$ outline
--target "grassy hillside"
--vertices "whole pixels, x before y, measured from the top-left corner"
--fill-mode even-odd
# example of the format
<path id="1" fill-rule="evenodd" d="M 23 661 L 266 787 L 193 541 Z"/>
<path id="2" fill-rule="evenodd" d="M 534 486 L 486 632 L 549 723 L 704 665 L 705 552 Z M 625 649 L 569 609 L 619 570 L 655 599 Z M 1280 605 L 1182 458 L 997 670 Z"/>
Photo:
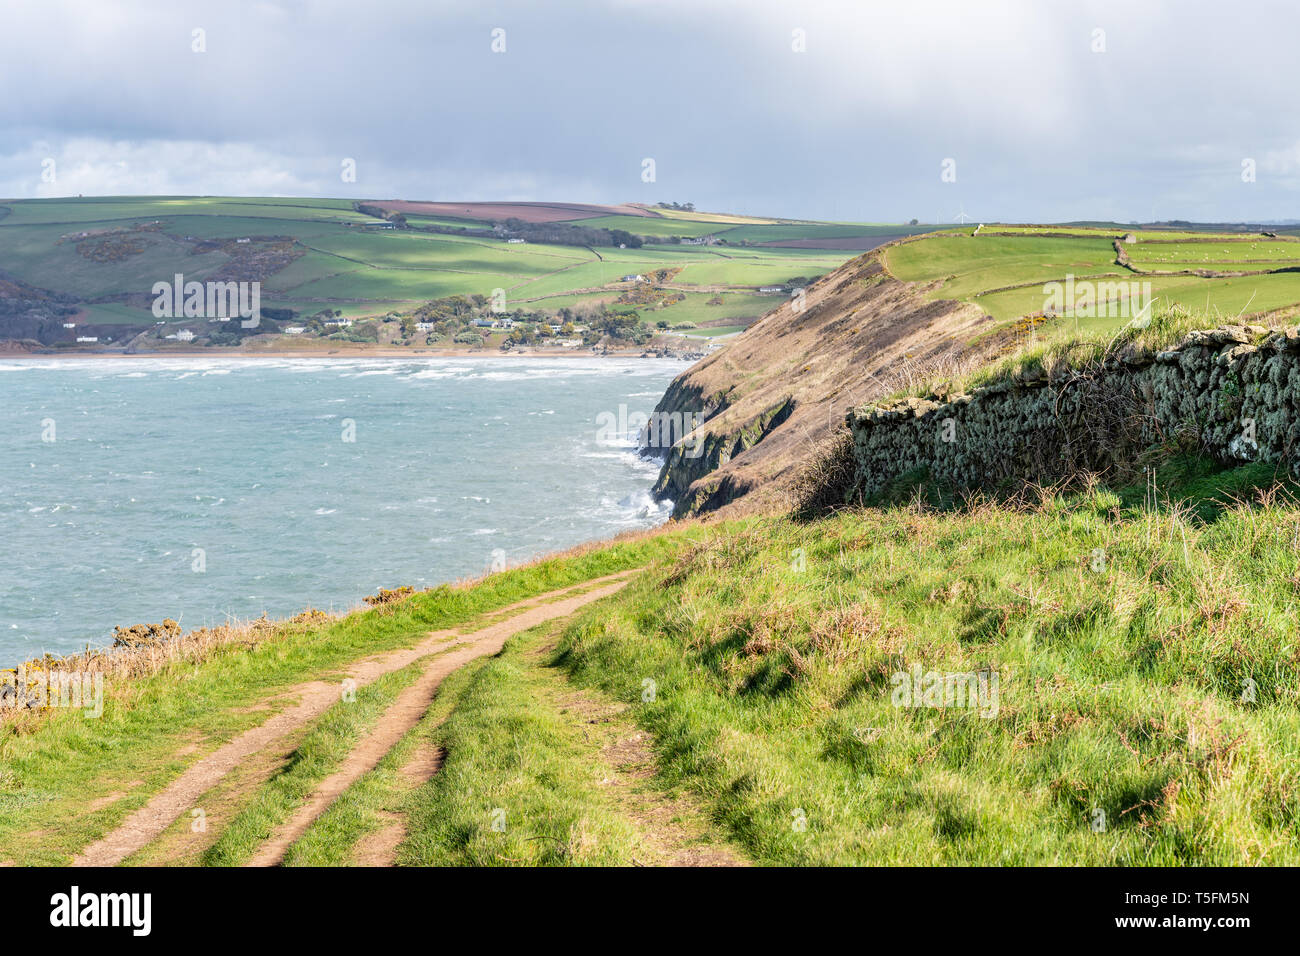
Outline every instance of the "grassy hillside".
<path id="1" fill-rule="evenodd" d="M 1182 485 L 1143 503 L 1143 490 L 1055 495 L 1016 508 L 977 503 L 951 512 L 901 505 L 803 524 L 772 518 L 725 526 L 565 630 L 554 651 L 530 669 L 516 660 L 486 665 L 505 688 L 525 688 L 539 667 L 556 667 L 577 684 L 620 700 L 654 738 L 659 772 L 667 783 L 701 795 L 712 817 L 754 861 L 783 864 L 1293 865 L 1300 860 L 1300 824 L 1294 798 L 1300 731 L 1295 595 L 1300 502 L 1275 494 L 1251 503 L 1249 488 L 1272 478 L 1260 468 L 1212 475 L 1182 465 Z M 989 707 L 900 706 L 897 676 L 913 669 L 944 674 L 997 673 L 999 680 Z M 502 805 L 525 805 L 551 783 L 500 764 L 481 765 L 454 785 L 489 788 Z M 554 821 L 533 818 L 515 844 L 556 837 Z M 528 746 L 514 767 L 535 765 L 545 748 Z M 465 722 L 491 704 L 465 701 Z M 522 704 L 529 719 L 547 708 L 539 702 Z M 434 800 L 454 784 L 434 779 Z"/>
<path id="2" fill-rule="evenodd" d="M 619 212 L 623 207 L 544 207 L 504 204 L 435 205 L 439 215 L 419 214 L 420 204 L 387 204 L 414 210 L 393 229 L 377 228 L 379 207 L 339 200 L 195 197 L 22 200 L 0 203 L 0 278 L 25 283 L 37 292 L 22 296 L 1 291 L 0 338 L 39 338 L 43 343 L 70 345 L 79 333 L 111 336 L 119 346 L 139 331 L 149 334 L 136 345 L 165 346 L 165 336 L 186 327 L 205 345 L 210 329 L 200 322 L 172 322 L 154 329 L 152 285 L 181 273 L 188 280 L 261 281 L 263 309 L 285 310 L 269 333 L 327 310 L 355 319 L 413 311 L 426 302 L 457 296 L 491 296 L 500 289 L 506 311 L 552 314 L 563 308 L 606 306 L 705 337 L 745 327 L 773 304 L 755 293 L 762 286 L 802 285 L 842 264 L 857 249 L 924 228 L 763 221 L 703 213 Z M 640 248 L 557 243 L 549 241 L 506 242 L 508 233 L 493 232 L 517 216 L 528 222 L 560 216 L 560 225 L 595 230 L 622 230 L 647 240 Z M 649 273 L 662 302 L 620 302 L 630 287 L 623 275 Z M 800 247 L 828 236 L 849 238 L 847 247 Z M 677 296 L 700 297 L 706 308 L 677 308 Z M 32 308 L 38 293 L 58 300 L 58 306 Z M 708 245 L 689 244 L 700 237 L 711 237 Z M 25 321 L 6 320 L 8 314 L 26 316 Z"/>

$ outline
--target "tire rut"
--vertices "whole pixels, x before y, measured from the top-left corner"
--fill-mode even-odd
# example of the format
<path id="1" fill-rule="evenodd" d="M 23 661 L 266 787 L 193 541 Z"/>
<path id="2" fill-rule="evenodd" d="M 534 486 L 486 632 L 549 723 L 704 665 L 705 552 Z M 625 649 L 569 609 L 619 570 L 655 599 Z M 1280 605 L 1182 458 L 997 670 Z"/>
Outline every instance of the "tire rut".
<path id="1" fill-rule="evenodd" d="M 364 775 L 372 770 L 392 748 L 418 724 L 429 708 L 443 679 L 465 664 L 480 657 L 498 653 L 510 637 L 537 625 L 572 613 L 587 604 L 613 594 L 625 586 L 627 581 L 619 581 L 578 595 L 542 605 L 462 638 L 463 646 L 434 658 L 417 681 L 403 690 L 379 720 L 376 726 L 348 755 L 336 771 L 320 783 L 315 791 L 290 819 L 277 828 L 249 862 L 249 866 L 274 866 L 281 862 L 286 852 L 333 802 Z"/>
<path id="2" fill-rule="evenodd" d="M 319 680 L 306 682 L 269 696 L 268 701 L 293 696 L 298 700 L 263 723 L 244 732 L 195 763 L 110 832 L 83 849 L 72 861 L 73 866 L 112 866 L 151 843 L 233 769 L 252 756 L 285 739 L 340 701 L 340 683 Z M 413 647 L 393 650 L 366 658 L 353 665 L 349 674 L 358 688 L 435 653 L 440 661 L 454 657 L 459 666 L 480 653 L 469 653 L 474 648 L 503 643 L 511 634 L 555 617 L 563 616 L 583 605 L 618 590 L 635 574 L 635 570 L 594 579 L 546 593 L 482 615 L 488 617 L 523 608 L 520 613 L 475 631 L 443 630 L 432 632 Z M 608 581 L 617 581 L 570 598 L 565 595 Z"/>

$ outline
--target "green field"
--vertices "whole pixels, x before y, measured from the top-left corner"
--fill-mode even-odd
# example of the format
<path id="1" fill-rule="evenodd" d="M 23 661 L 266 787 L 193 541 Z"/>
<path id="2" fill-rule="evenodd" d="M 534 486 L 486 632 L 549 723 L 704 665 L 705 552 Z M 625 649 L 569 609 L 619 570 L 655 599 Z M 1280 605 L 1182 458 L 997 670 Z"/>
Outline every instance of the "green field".
<path id="1" fill-rule="evenodd" d="M 905 281 L 933 284 L 929 297 L 971 301 L 1001 323 L 1053 311 L 1060 317 L 1038 332 L 1102 332 L 1120 327 L 1141 312 L 1149 282 L 1150 297 L 1157 307 L 1175 304 L 1224 320 L 1284 309 L 1300 304 L 1300 270 L 1270 274 L 1205 278 L 1191 275 L 1145 276 L 1145 271 L 1162 272 L 1193 270 L 1257 272 L 1300 267 L 1300 241 L 1214 233 L 1088 229 L 1044 226 L 1022 227 L 992 226 L 977 235 L 943 233 L 906 242 L 882 253 L 888 272 Z M 1078 315 L 1069 305 L 1060 311 L 1052 304 L 1049 283 L 1064 282 L 1072 275 L 1077 283 L 1092 283 L 1098 300 L 1111 306 Z M 1133 268 L 1117 264 L 1114 240 L 1135 231 L 1139 241 L 1123 245 Z"/>
<path id="2" fill-rule="evenodd" d="M 582 305 L 611 304 L 630 287 L 621 276 L 671 270 L 660 286 L 689 296 L 662 316 L 674 325 L 733 318 L 740 328 L 776 303 L 755 294 L 758 287 L 814 278 L 838 267 L 855 253 L 835 250 L 694 245 L 650 242 L 639 248 L 587 247 L 423 231 L 423 227 L 483 229 L 492 225 L 484 220 L 410 216 L 410 229 L 379 229 L 348 200 L 192 197 L 108 198 L 21 200 L 0 204 L 0 275 L 80 302 L 82 323 L 131 325 L 135 317 L 152 327 L 146 308 L 153 284 L 183 273 L 187 280 L 205 281 L 214 276 L 261 281 L 265 306 L 292 309 L 306 317 L 329 307 L 349 316 L 375 315 L 454 295 L 490 295 L 504 289 L 508 308 L 550 311 Z M 652 238 L 730 233 L 745 243 L 784 239 L 899 234 L 909 227 L 869 224 L 758 222 L 712 214 L 647 217 L 614 215 L 575 220 L 581 226 L 625 230 Z M 268 265 L 237 257 L 286 245 L 292 252 Z M 724 307 L 704 304 L 715 293 L 727 296 Z M 115 244 L 112 254 L 96 258 L 96 246 Z"/>
<path id="3" fill-rule="evenodd" d="M 311 222 L 367 222 L 373 218 L 355 212 L 349 200 L 197 197 L 104 197 L 90 198 L 11 201 L 5 204 L 12 211 L 5 219 L 5 226 L 40 224 L 72 224 L 103 223 L 115 221 L 149 219 L 178 215 L 201 215 L 225 218 L 242 217 Z"/>
<path id="4" fill-rule="evenodd" d="M 1289 264 L 1300 264 L 1300 241 L 1259 239 L 1251 241 L 1147 242 L 1142 241 L 1129 247 L 1128 254 L 1133 264 L 1145 269 L 1165 270 L 1191 268 L 1209 269 L 1238 267 L 1246 269 L 1279 268 Z"/>

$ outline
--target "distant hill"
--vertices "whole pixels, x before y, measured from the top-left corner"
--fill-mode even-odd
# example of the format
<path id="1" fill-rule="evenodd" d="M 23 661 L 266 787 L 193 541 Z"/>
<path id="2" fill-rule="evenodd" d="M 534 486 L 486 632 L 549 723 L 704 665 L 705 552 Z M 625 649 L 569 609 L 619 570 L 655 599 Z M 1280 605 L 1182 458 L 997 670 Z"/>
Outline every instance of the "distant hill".
<path id="1" fill-rule="evenodd" d="M 325 334 L 392 345 L 427 345 L 434 334 L 414 335 L 397 318 L 457 296 L 490 298 L 494 312 L 537 320 L 581 308 L 607 309 L 650 328 L 708 340 L 736 334 L 770 308 L 772 299 L 838 267 L 858 249 L 933 227 L 787 221 L 630 204 L 536 203 L 471 203 L 325 199 L 187 197 L 100 197 L 0 202 L 0 281 L 0 340 L 24 341 L 34 348 L 102 348 L 143 350 L 240 344 L 302 328 L 300 341 Z M 258 282 L 265 323 L 250 331 L 205 315 L 162 320 L 152 314 L 154 283 L 171 282 L 177 273 L 189 281 Z M 366 323 L 364 334 L 322 324 L 332 320 Z"/>

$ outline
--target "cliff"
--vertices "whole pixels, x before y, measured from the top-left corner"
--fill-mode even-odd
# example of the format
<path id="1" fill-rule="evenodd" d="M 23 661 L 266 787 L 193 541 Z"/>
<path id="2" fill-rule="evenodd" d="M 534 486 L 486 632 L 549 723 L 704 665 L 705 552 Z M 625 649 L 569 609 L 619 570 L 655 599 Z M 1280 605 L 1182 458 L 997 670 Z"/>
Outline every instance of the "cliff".
<path id="1" fill-rule="evenodd" d="M 703 423 L 669 448 L 642 448 L 665 459 L 654 493 L 675 502 L 675 518 L 720 511 L 733 514 L 788 505 L 792 486 L 813 450 L 843 430 L 844 414 L 851 406 L 888 394 L 913 381 L 960 370 L 982 361 L 1002 347 L 998 336 L 984 334 L 993 322 L 974 305 L 925 299 L 929 287 L 898 281 L 883 270 L 875 249 L 811 284 L 800 298 L 784 301 L 724 348 L 701 361 L 676 378 L 656 408 L 656 416 L 677 415 Z"/>

